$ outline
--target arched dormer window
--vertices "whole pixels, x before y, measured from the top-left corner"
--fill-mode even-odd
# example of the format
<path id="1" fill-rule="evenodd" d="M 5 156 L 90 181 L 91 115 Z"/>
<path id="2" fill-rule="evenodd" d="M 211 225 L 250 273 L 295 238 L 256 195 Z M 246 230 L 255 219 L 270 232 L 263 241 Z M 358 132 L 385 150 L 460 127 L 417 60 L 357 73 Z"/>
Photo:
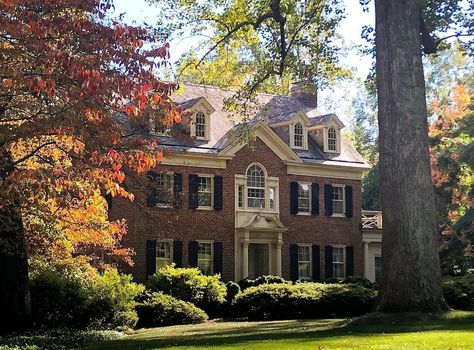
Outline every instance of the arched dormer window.
<path id="1" fill-rule="evenodd" d="M 195 116 L 195 137 L 199 139 L 205 139 L 206 137 L 206 117 L 203 112 L 197 112 Z"/>
<path id="2" fill-rule="evenodd" d="M 265 208 L 265 173 L 262 167 L 256 164 L 252 164 L 247 170 L 246 176 L 247 178 L 247 208 Z"/>
<path id="3" fill-rule="evenodd" d="M 328 150 L 329 151 L 336 152 L 337 150 L 337 133 L 334 127 L 330 127 L 327 132 Z"/>
<path id="4" fill-rule="evenodd" d="M 304 137 L 303 130 L 303 125 L 302 127 L 301 123 L 296 123 L 294 126 L 294 147 L 303 147 L 303 135 Z"/>

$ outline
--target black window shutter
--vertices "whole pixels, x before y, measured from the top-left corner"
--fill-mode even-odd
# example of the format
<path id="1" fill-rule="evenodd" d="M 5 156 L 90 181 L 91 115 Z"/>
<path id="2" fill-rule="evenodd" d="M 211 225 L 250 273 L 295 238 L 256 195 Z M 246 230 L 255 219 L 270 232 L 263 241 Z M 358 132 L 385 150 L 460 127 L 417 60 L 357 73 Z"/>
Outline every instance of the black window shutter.
<path id="1" fill-rule="evenodd" d="M 311 196 L 311 211 L 312 215 L 318 215 L 319 213 L 319 184 L 315 183 L 313 183 L 311 189 L 312 193 L 311 191 L 312 198 Z"/>
<path id="2" fill-rule="evenodd" d="M 198 175 L 193 174 L 189 174 L 189 207 L 190 209 L 194 209 L 198 207 L 198 197 L 199 179 Z"/>
<path id="3" fill-rule="evenodd" d="M 347 246 L 346 249 L 346 277 L 353 276 L 354 276 L 354 247 L 352 246 Z"/>
<path id="4" fill-rule="evenodd" d="M 290 247 L 290 280 L 294 281 L 298 280 L 299 275 L 298 270 L 298 245 L 296 244 L 291 244 Z"/>
<path id="5" fill-rule="evenodd" d="M 345 209 L 346 213 L 346 217 L 353 217 L 353 187 L 351 186 L 346 186 L 345 189 L 345 204 L 346 208 Z"/>
<path id="6" fill-rule="evenodd" d="M 331 246 L 325 246 L 325 279 L 333 277 L 333 247 Z"/>
<path id="7" fill-rule="evenodd" d="M 223 177 L 221 176 L 215 176 L 214 179 L 214 209 L 217 210 L 221 210 L 223 207 Z"/>
<path id="8" fill-rule="evenodd" d="M 318 245 L 312 245 L 312 276 L 313 280 L 318 281 L 321 279 L 320 272 L 320 246 Z"/>
<path id="9" fill-rule="evenodd" d="M 298 212 L 298 182 L 296 182 L 292 181 L 291 183 L 290 181 L 290 214 L 297 214 Z"/>
<path id="10" fill-rule="evenodd" d="M 147 240 L 146 243 L 146 278 L 156 273 L 156 240 Z"/>
<path id="11" fill-rule="evenodd" d="M 180 173 L 174 173 L 173 189 L 174 195 L 174 207 L 177 208 L 181 208 L 182 206 L 182 202 L 181 198 L 182 192 L 182 174 Z"/>
<path id="12" fill-rule="evenodd" d="M 331 184 L 326 184 L 324 187 L 324 191 L 325 211 L 325 215 L 327 216 L 331 216 L 333 213 L 332 203 L 333 195 L 333 189 Z"/>
<path id="13" fill-rule="evenodd" d="M 174 241 L 173 244 L 173 262 L 174 262 L 176 267 L 182 267 L 182 241 Z"/>
<path id="14" fill-rule="evenodd" d="M 197 267 L 198 259 L 198 242 L 196 241 L 189 241 L 188 252 L 188 262 L 189 266 L 193 267 Z"/>
<path id="15" fill-rule="evenodd" d="M 214 262 L 213 260 L 214 268 L 214 274 L 218 274 L 216 273 L 222 274 L 223 256 L 223 243 L 221 242 L 215 242 L 213 243 L 214 255 Z"/>

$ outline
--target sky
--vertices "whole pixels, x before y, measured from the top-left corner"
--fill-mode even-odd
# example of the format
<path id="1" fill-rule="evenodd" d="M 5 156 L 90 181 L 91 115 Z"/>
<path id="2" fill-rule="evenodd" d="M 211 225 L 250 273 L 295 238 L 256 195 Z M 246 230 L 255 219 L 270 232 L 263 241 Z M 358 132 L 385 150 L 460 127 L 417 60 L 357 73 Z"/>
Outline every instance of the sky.
<path id="1" fill-rule="evenodd" d="M 362 45 L 366 42 L 361 37 L 361 32 L 364 25 L 373 25 L 375 15 L 373 9 L 368 12 L 364 12 L 358 0 L 343 0 L 346 8 L 346 18 L 342 20 L 338 32 L 342 37 L 345 44 L 349 47 L 356 45 Z M 351 100 L 357 95 L 357 86 L 353 83 L 346 83 L 331 90 L 321 91 L 318 97 L 321 112 L 336 112 L 346 125 L 350 120 L 352 112 Z M 145 22 L 149 24 L 156 22 L 157 12 L 157 8 L 148 4 L 145 0 L 114 0 L 116 12 L 124 14 L 124 18 L 127 23 L 138 23 Z M 352 71 L 355 77 L 362 80 L 367 76 L 370 68 L 370 59 L 360 55 L 354 47 L 346 57 L 341 59 L 342 63 L 347 66 L 352 67 Z M 196 38 L 181 38 L 171 42 L 170 47 L 171 63 L 176 62 L 179 56 L 196 43 Z"/>

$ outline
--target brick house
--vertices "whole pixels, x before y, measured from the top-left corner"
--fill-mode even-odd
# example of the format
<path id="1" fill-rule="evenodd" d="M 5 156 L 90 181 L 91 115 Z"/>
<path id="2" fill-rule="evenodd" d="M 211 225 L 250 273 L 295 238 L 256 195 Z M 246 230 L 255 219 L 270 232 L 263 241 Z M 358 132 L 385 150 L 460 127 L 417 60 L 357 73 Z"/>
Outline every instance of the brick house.
<path id="1" fill-rule="evenodd" d="M 224 100 L 232 96 L 233 92 L 213 87 L 188 84 L 173 96 L 178 106 L 187 112 L 182 122 L 169 128 L 162 125 L 147 126 L 147 137 L 155 138 L 170 152 L 156 169 L 142 176 L 127 176 L 126 186 L 135 196 L 135 202 L 115 198 L 110 208 L 111 218 L 126 218 L 129 232 L 124 238 L 123 245 L 135 249 L 134 266 L 123 269 L 133 274 L 136 280 L 142 281 L 159 267 L 173 262 L 178 266 L 198 266 L 205 274 L 221 273 L 223 280 L 234 280 L 268 274 L 279 275 L 287 279 L 320 279 L 364 274 L 361 230 L 361 175 L 370 168 L 364 160 L 341 135 L 342 123 L 335 114 L 320 115 L 316 107 L 316 96 L 299 85 L 293 85 L 291 96 L 258 94 L 258 107 L 247 121 L 230 119 L 224 111 Z"/>

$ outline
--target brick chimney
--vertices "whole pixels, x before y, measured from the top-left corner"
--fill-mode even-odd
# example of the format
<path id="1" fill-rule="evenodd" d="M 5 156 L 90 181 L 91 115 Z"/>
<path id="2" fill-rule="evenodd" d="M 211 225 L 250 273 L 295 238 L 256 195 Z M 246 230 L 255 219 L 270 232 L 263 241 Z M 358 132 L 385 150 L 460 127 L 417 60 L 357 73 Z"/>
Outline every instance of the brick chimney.
<path id="1" fill-rule="evenodd" d="M 317 107 L 317 89 L 313 82 L 306 80 L 308 81 L 303 81 L 292 83 L 290 87 L 290 96 L 298 98 L 301 102 L 310 107 L 315 108 Z"/>

